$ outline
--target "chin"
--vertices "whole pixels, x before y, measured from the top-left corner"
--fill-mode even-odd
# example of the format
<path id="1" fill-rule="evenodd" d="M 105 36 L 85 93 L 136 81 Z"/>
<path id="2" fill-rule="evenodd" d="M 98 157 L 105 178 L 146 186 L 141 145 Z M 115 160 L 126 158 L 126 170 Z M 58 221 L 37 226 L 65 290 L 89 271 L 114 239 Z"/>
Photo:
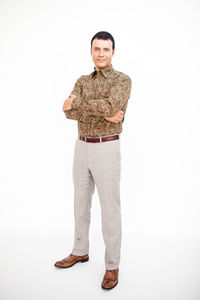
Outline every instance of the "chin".
<path id="1" fill-rule="evenodd" d="M 105 67 L 106 66 L 105 62 L 104 64 L 99 63 L 96 65 L 100 68 Z"/>

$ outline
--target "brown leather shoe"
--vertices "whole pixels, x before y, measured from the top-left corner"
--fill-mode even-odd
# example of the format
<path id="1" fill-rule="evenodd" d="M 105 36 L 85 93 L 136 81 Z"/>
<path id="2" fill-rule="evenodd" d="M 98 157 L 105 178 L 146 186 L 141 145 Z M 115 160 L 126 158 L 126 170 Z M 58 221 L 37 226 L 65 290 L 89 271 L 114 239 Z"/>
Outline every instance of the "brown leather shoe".
<path id="1" fill-rule="evenodd" d="M 114 288 L 118 283 L 118 278 L 119 268 L 112 270 L 107 270 L 106 268 L 106 272 L 104 276 L 103 280 L 101 284 L 101 286 L 103 289 L 107 289 L 108 290 Z"/>
<path id="2" fill-rule="evenodd" d="M 73 255 L 72 252 L 69 256 L 61 260 L 56 262 L 54 265 L 54 266 L 62 268 L 67 268 L 72 266 L 78 262 L 86 262 L 90 259 L 89 258 L 88 254 L 84 255 L 85 256 L 81 256 Z"/>

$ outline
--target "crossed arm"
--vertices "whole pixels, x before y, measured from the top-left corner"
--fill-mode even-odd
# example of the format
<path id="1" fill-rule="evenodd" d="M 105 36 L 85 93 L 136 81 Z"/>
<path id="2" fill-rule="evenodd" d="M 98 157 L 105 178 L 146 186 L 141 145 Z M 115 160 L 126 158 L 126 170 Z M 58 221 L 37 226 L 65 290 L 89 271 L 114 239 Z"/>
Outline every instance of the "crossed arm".
<path id="1" fill-rule="evenodd" d="M 82 120 L 84 117 L 84 122 L 90 122 L 91 120 L 92 114 L 87 114 L 87 110 L 86 112 L 83 110 L 79 109 L 71 108 L 71 104 L 72 100 L 73 99 L 77 96 L 73 94 L 70 94 L 69 98 L 66 100 L 65 101 L 63 105 L 63 110 L 67 118 L 69 118 L 75 120 Z M 111 117 L 102 117 L 104 118 L 108 121 L 112 122 L 117 123 L 123 119 L 124 113 L 122 110 L 119 110 L 118 112 Z M 96 118 L 97 117 L 93 115 L 93 117 L 94 117 Z M 100 118 L 102 118 L 101 116 Z"/>
<path id="2" fill-rule="evenodd" d="M 77 120 L 81 120 L 82 117 L 84 117 L 84 121 L 90 116 L 102 117 L 112 122 L 119 122 L 123 118 L 124 112 L 122 111 L 123 107 L 127 102 L 130 96 L 131 88 L 131 80 L 129 76 L 118 77 L 113 84 L 110 90 L 110 97 L 105 97 L 98 99 L 90 99 L 86 101 L 82 101 L 81 96 L 81 76 L 76 82 L 73 90 L 68 99 L 66 99 L 63 106 L 63 110 L 67 118 Z M 90 118 L 87 119 L 90 120 Z"/>

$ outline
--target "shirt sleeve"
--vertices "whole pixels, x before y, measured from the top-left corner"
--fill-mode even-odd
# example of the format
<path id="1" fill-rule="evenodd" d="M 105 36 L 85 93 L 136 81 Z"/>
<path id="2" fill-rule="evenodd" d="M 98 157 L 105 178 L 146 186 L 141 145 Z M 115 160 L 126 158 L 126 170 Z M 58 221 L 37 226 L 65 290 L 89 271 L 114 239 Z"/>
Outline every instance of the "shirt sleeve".
<path id="1" fill-rule="evenodd" d="M 64 111 L 66 118 L 74 120 L 79 120 L 81 118 L 82 112 L 80 110 L 76 109 L 69 109 L 71 110 L 66 110 Z"/>
<path id="2" fill-rule="evenodd" d="M 79 109 L 81 108 L 73 108 L 73 106 L 70 110 L 66 110 L 64 111 L 66 118 L 74 120 L 79 120 L 81 119 L 83 114 L 82 112 L 83 111 Z M 76 95 L 77 100 L 78 99 L 81 99 L 82 91 L 80 80 L 82 76 L 81 77 L 77 79 L 75 84 L 71 93 L 72 94 Z"/>
<path id="3" fill-rule="evenodd" d="M 81 97 L 79 96 L 73 99 L 72 102 L 72 107 L 75 108 L 79 108 L 89 115 L 99 116 L 103 116 L 103 117 L 107 116 L 110 117 L 117 113 L 128 101 L 130 97 L 132 82 L 129 76 L 125 76 L 127 77 L 121 77 L 116 79 L 112 86 L 108 97 L 103 97 L 100 99 L 89 99 L 86 101 L 81 101 Z"/>

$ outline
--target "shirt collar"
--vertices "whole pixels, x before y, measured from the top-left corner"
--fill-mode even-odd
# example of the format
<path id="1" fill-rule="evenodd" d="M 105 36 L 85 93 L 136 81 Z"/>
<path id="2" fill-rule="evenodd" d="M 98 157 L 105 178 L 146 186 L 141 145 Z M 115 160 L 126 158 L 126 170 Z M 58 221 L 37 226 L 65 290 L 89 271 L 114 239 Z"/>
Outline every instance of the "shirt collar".
<path id="1" fill-rule="evenodd" d="M 112 73 L 114 70 L 112 63 L 110 66 L 107 66 L 100 70 L 100 71 L 103 75 L 106 79 L 107 78 L 111 72 Z M 97 67 L 94 67 L 94 71 L 88 76 L 91 78 L 97 73 L 96 68 Z"/>

